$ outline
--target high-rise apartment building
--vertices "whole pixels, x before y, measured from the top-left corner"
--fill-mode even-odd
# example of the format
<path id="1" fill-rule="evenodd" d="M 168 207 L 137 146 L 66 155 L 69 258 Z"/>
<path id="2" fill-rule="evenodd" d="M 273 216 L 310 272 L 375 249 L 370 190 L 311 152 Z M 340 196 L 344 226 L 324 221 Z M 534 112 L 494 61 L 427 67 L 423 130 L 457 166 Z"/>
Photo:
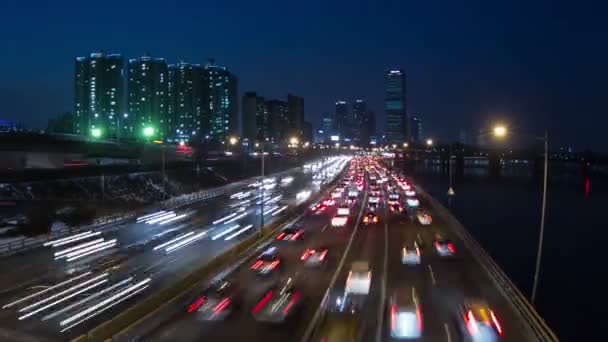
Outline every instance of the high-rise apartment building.
<path id="1" fill-rule="evenodd" d="M 360 138 L 359 145 L 363 147 L 367 147 L 370 145 L 371 139 L 375 134 L 376 128 L 376 121 L 374 112 L 366 109 L 362 117 L 361 122 L 361 133 Z"/>
<path id="2" fill-rule="evenodd" d="M 349 133 L 349 122 L 347 102 L 343 100 L 340 100 L 335 103 L 334 128 L 334 132 L 339 135 L 341 140 L 345 139 Z"/>
<path id="3" fill-rule="evenodd" d="M 357 144 L 362 141 L 361 137 L 362 131 L 366 128 L 362 127 L 365 116 L 367 112 L 367 106 L 365 101 L 361 99 L 356 99 L 353 105 L 351 120 L 351 129 L 350 129 L 352 136 L 353 141 Z"/>
<path id="4" fill-rule="evenodd" d="M 182 62 L 168 66 L 168 72 L 169 78 L 168 82 L 169 106 L 167 113 L 166 128 L 168 140 L 173 141 L 183 140 L 187 141 L 196 136 L 207 134 L 204 126 L 202 92 L 201 82 L 203 68 L 198 64 L 193 64 Z"/>
<path id="5" fill-rule="evenodd" d="M 245 92 L 242 98 L 242 138 L 247 139 L 250 141 L 263 141 L 268 135 L 268 118 L 264 97 L 258 96 L 256 92 Z"/>
<path id="6" fill-rule="evenodd" d="M 154 131 L 154 138 L 161 139 L 166 138 L 169 133 L 169 88 L 168 90 L 169 79 L 168 66 L 164 58 L 155 58 L 145 56 L 135 59 L 130 59 L 128 63 L 128 113 L 128 117 L 122 118 L 133 124 L 132 133 L 136 138 L 141 137 L 145 128 L 152 128 Z"/>
<path id="7" fill-rule="evenodd" d="M 123 116 L 123 59 L 121 54 L 106 54 L 102 52 L 93 52 L 87 56 L 75 58 L 75 86 L 74 109 L 74 130 L 76 134 L 106 138 L 113 138 L 120 137 L 123 132 L 119 127 L 124 125 L 119 121 Z"/>
<path id="8" fill-rule="evenodd" d="M 268 116 L 268 133 L 267 137 L 271 143 L 278 144 L 287 143 L 288 125 L 288 106 L 287 102 L 278 100 L 269 100 L 265 102 L 266 111 Z"/>
<path id="9" fill-rule="evenodd" d="M 289 137 L 296 137 L 299 139 L 303 139 L 304 111 L 304 100 L 302 97 L 290 94 L 287 95 L 288 113 L 288 121 L 289 126 L 288 133 Z"/>
<path id="10" fill-rule="evenodd" d="M 386 139 L 388 143 L 401 143 L 408 139 L 408 125 L 406 105 L 406 77 L 402 70 L 396 69 L 391 69 L 386 72 L 385 87 L 386 133 Z"/>
<path id="11" fill-rule="evenodd" d="M 238 111 L 237 88 L 237 78 L 224 67 L 215 64 L 213 60 L 209 60 L 202 72 L 202 92 L 203 114 L 202 119 L 205 124 L 202 129 L 213 143 L 223 144 L 228 140 L 230 135 L 237 135 L 238 129 Z"/>

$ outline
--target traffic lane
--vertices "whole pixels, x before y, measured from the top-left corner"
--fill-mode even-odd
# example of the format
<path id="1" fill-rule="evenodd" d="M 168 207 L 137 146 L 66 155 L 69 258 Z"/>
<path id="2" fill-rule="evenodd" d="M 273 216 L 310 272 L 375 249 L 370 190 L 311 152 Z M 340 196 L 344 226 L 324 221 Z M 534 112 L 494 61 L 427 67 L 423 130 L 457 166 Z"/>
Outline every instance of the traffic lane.
<path id="1" fill-rule="evenodd" d="M 236 312 L 228 321 L 218 324 L 208 324 L 199 322 L 194 315 L 185 315 L 179 320 L 160 329 L 147 339 L 154 340 L 174 340 L 193 341 L 201 339 L 218 339 L 239 340 L 247 338 L 261 341 L 276 340 L 284 341 L 303 333 L 302 329 L 306 328 L 305 324 L 297 324 L 309 322 L 303 317 L 312 317 L 315 307 L 313 303 L 320 302 L 323 294 L 323 285 L 329 282 L 329 268 L 336 264 L 339 256 L 336 252 L 339 240 L 344 240 L 343 234 L 335 234 L 327 230 L 323 231 L 329 223 L 329 214 L 311 215 L 297 223 L 304 227 L 306 234 L 303 241 L 297 242 L 274 241 L 273 245 L 277 246 L 282 260 L 282 265 L 280 273 L 267 278 L 256 276 L 249 268 L 254 261 L 252 258 L 228 277 L 237 285 L 241 287 L 244 298 L 244 303 L 241 312 Z M 276 329 L 257 322 L 250 315 L 249 311 L 273 283 L 279 279 L 289 275 L 296 275 L 296 284 L 305 297 L 303 309 L 296 322 L 291 322 L 290 330 Z M 301 254 L 305 249 L 320 244 L 325 244 L 331 246 L 327 268 L 313 269 L 304 268 L 299 258 Z"/>
<path id="2" fill-rule="evenodd" d="M 428 272 L 432 272 L 436 283 L 433 287 L 432 300 L 438 304 L 437 308 L 442 316 L 447 318 L 448 329 L 453 338 L 459 336 L 459 331 L 455 324 L 455 314 L 457 306 L 463 303 L 465 298 L 479 298 L 487 301 L 494 311 L 500 321 L 504 334 L 501 340 L 510 341 L 526 341 L 525 330 L 523 325 L 508 302 L 502 295 L 493 282 L 486 274 L 469 250 L 467 250 L 462 241 L 455 235 L 446 222 L 436 215 L 433 215 L 433 224 L 428 227 L 418 226 L 425 243 L 424 255 L 429 267 Z M 451 259 L 438 256 L 432 246 L 434 235 L 438 233 L 454 242 L 457 255 Z"/>
<path id="3" fill-rule="evenodd" d="M 420 236 L 419 228 L 402 214 L 390 214 L 388 232 L 388 260 L 386 318 L 382 328 L 384 341 L 394 341 L 390 336 L 390 316 L 388 302 L 390 296 L 397 292 L 410 291 L 414 288 L 420 300 L 423 322 L 422 341 L 436 341 L 445 339 L 444 324 L 448 322 L 450 318 L 442 316 L 442 311 L 437 309 L 444 303 L 436 303 L 433 296 L 434 286 L 433 278 L 429 271 L 428 249 L 421 248 L 421 265 L 406 265 L 401 263 L 402 249 L 406 243 L 410 245 Z"/>

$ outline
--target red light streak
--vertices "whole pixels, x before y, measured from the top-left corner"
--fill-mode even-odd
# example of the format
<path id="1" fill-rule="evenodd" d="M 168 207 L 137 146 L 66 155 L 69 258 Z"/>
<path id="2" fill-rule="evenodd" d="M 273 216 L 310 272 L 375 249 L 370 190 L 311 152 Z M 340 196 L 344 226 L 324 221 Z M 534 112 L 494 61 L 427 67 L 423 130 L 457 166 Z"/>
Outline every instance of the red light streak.
<path id="1" fill-rule="evenodd" d="M 272 296 L 272 291 L 269 291 L 255 307 L 253 308 L 252 313 L 256 313 L 269 301 Z"/>

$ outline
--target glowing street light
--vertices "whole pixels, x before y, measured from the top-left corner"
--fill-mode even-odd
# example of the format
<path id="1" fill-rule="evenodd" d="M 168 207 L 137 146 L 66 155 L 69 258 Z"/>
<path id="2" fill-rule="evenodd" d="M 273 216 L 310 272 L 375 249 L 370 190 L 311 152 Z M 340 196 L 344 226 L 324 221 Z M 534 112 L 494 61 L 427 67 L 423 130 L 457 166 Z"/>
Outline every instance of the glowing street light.
<path id="1" fill-rule="evenodd" d="M 432 146 L 433 145 L 433 141 L 432 139 L 428 139 L 427 138 L 426 143 L 428 146 Z"/>
<path id="2" fill-rule="evenodd" d="M 152 137 L 154 135 L 155 131 L 153 127 L 146 127 L 143 129 L 143 133 L 145 137 Z"/>
<path id="3" fill-rule="evenodd" d="M 100 138 L 102 134 L 102 130 L 99 128 L 93 128 L 92 127 L 91 132 L 92 137 L 96 138 Z"/>
<path id="4" fill-rule="evenodd" d="M 494 135 L 498 137 L 504 137 L 507 133 L 507 129 L 506 127 L 502 125 L 499 125 L 494 127 Z"/>
<path id="5" fill-rule="evenodd" d="M 294 137 L 291 137 L 290 140 L 290 144 L 293 145 L 297 145 L 299 143 L 298 138 Z"/>
<path id="6" fill-rule="evenodd" d="M 396 149 L 397 145 L 396 144 L 392 144 L 392 148 L 395 149 Z"/>
<path id="7" fill-rule="evenodd" d="M 406 142 L 404 142 L 403 145 L 404 148 L 406 148 L 410 145 Z"/>
<path id="8" fill-rule="evenodd" d="M 238 138 L 233 136 L 234 137 L 230 137 L 229 140 L 230 145 L 234 145 L 238 142 Z"/>

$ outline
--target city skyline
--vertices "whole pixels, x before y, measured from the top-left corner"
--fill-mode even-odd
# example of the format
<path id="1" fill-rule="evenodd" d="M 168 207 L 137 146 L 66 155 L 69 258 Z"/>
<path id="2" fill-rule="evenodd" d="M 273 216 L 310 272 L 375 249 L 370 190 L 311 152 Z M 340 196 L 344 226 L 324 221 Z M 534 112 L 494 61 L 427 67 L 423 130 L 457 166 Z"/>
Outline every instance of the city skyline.
<path id="1" fill-rule="evenodd" d="M 239 76 L 239 89 L 258 91 L 273 99 L 292 92 L 307 99 L 307 120 L 318 123 L 323 112 L 331 112 L 335 99 L 364 97 L 377 116 L 379 129 L 384 125 L 383 71 L 394 66 L 403 69 L 408 77 L 408 110 L 424 118 L 426 132 L 434 137 L 457 141 L 460 129 L 475 131 L 501 119 L 525 131 L 540 132 L 547 126 L 557 144 L 572 144 L 579 150 L 587 147 L 607 150 L 608 146 L 597 130 L 605 120 L 601 89 L 608 72 L 605 62 L 608 52 L 601 40 L 601 27 L 592 30 L 590 25 L 598 25 L 598 12 L 551 4 L 551 17 L 540 25 L 539 20 L 547 10 L 546 2 L 530 4 L 523 10 L 516 4 L 503 4 L 499 9 L 488 3 L 475 4 L 473 12 L 466 6 L 448 3 L 439 10 L 430 4 L 388 3 L 354 3 L 348 6 L 312 2 L 298 5 L 299 16 L 282 16 L 283 7 L 272 4 L 216 4 L 212 11 L 204 11 L 205 4 L 149 2 L 115 11 L 122 4 L 110 1 L 96 10 L 96 17 L 87 16 L 88 6 L 69 1 L 60 6 L 40 3 L 39 7 L 10 2 L 1 4 L 1 32 L 6 43 L 0 68 L 3 77 L 0 83 L 1 119 L 25 122 L 29 127 L 44 127 L 48 119 L 73 108 L 72 58 L 86 51 L 102 49 L 108 53 L 118 52 L 127 57 L 149 55 L 173 61 L 203 61 L 209 57 L 215 57 Z M 177 15 L 185 8 L 202 15 L 196 19 Z M 249 15 L 254 9 L 263 16 L 255 20 Z M 306 20 L 312 17 L 319 18 L 312 28 Z M 168 25 L 145 25 L 166 20 Z M 585 63 L 576 63 L 580 56 L 585 56 Z M 147 27 L 146 35 L 142 33 L 138 27 Z"/>

